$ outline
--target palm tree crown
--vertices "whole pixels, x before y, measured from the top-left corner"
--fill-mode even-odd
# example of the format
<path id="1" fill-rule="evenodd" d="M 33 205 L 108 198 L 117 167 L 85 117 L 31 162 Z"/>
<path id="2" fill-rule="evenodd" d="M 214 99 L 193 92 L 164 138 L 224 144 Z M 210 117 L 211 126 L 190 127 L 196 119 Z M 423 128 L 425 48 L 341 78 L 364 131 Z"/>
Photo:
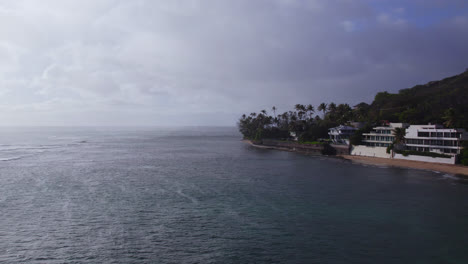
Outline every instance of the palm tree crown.
<path id="1" fill-rule="evenodd" d="M 406 129 L 404 128 L 398 127 L 393 130 L 393 131 L 395 138 L 395 144 L 404 143 L 406 134 Z"/>

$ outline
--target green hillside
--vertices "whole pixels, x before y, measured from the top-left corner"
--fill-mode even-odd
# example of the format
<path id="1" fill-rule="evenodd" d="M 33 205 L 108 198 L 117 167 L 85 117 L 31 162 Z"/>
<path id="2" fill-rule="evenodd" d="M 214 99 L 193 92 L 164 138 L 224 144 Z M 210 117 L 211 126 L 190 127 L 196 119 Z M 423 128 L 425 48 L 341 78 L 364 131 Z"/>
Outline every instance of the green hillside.
<path id="1" fill-rule="evenodd" d="M 363 114 L 360 119 L 365 119 L 374 121 L 383 120 L 388 120 L 394 122 L 404 122 L 413 124 L 438 123 L 453 127 L 461 127 L 468 128 L 468 70 L 461 74 L 438 81 L 433 81 L 423 85 L 418 85 L 411 88 L 400 90 L 397 94 L 393 94 L 386 92 L 381 92 L 376 95 L 374 100 L 370 106 L 365 109 L 366 114 Z"/>

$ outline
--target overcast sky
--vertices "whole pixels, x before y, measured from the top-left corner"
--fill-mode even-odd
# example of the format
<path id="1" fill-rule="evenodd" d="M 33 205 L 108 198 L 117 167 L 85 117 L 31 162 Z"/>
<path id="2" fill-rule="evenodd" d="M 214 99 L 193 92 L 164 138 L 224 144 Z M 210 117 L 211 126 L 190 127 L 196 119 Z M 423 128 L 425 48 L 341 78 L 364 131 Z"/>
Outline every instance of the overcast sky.
<path id="1" fill-rule="evenodd" d="M 462 0 L 257 0 L 0 0 L 0 125 L 234 125 L 241 114 L 277 106 L 281 112 L 288 110 L 296 103 L 317 105 L 322 102 L 350 103 L 370 102 L 378 91 L 396 91 L 463 72 L 468 66 L 468 1 Z"/>

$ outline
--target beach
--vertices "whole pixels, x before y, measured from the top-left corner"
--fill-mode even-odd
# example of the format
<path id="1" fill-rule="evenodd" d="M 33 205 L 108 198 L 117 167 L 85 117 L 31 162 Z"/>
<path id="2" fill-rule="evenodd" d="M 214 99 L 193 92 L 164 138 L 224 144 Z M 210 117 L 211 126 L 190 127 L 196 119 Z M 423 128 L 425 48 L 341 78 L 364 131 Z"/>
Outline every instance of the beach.
<path id="1" fill-rule="evenodd" d="M 445 164 L 414 161 L 396 159 L 392 159 L 371 157 L 360 156 L 348 155 L 341 155 L 342 158 L 355 162 L 365 164 L 378 165 L 382 165 L 400 167 L 418 169 L 436 171 L 452 174 L 468 176 L 468 167 L 463 166 L 459 165 L 453 165 Z"/>

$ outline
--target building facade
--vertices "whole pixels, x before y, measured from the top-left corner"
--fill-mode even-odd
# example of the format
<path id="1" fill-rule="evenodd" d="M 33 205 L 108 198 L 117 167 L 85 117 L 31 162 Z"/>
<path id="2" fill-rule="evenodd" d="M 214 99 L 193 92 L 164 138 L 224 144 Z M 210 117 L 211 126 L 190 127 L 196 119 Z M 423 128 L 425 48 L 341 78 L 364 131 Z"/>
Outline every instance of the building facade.
<path id="1" fill-rule="evenodd" d="M 406 131 L 405 141 L 407 150 L 410 150 L 426 152 L 432 152 L 453 155 L 460 154 L 462 147 L 462 141 L 468 140 L 468 133 L 463 129 L 453 129 L 445 128 L 440 125 L 430 125 L 411 125 Z"/>
<path id="2" fill-rule="evenodd" d="M 401 123 L 389 123 L 389 125 L 387 126 L 381 126 L 373 128 L 372 132 L 367 133 L 363 133 L 363 140 L 364 145 L 372 147 L 387 147 L 391 145 L 394 141 L 395 139 L 394 132 L 393 132 L 395 128 L 407 128 L 409 124 Z"/>
<path id="3" fill-rule="evenodd" d="M 340 126 L 332 128 L 330 128 L 328 134 L 332 142 L 338 144 L 349 144 L 349 142 L 350 136 L 354 134 L 358 129 L 354 127 L 341 125 Z"/>

